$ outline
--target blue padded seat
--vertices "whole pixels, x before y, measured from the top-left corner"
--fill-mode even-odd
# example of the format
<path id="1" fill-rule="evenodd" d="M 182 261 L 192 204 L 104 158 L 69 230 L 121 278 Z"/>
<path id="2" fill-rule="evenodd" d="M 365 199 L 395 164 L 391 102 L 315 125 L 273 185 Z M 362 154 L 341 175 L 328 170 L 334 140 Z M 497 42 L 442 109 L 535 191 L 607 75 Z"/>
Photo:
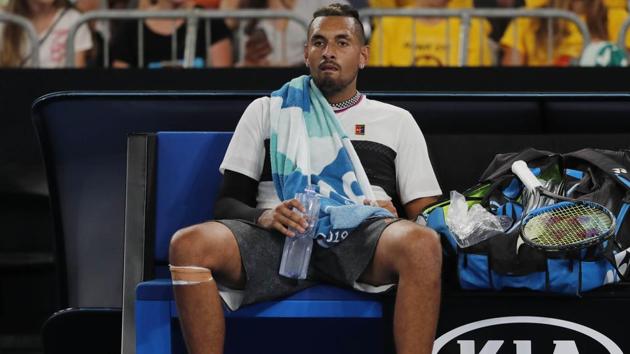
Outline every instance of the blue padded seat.
<path id="1" fill-rule="evenodd" d="M 222 132 L 162 132 L 155 134 L 130 135 L 128 148 L 127 199 L 125 245 L 125 286 L 137 285 L 135 302 L 135 323 L 136 354 L 181 352 L 182 342 L 177 321 L 178 316 L 168 272 L 168 249 L 171 236 L 180 228 L 212 219 L 214 202 L 220 187 L 222 176 L 218 169 L 233 133 Z M 384 351 L 381 330 L 382 305 L 377 297 L 327 285 L 320 285 L 302 291 L 284 299 L 246 306 L 234 312 L 226 311 L 228 334 L 226 341 L 226 353 L 248 351 L 277 353 L 295 351 L 284 341 L 262 341 L 267 343 L 244 342 L 237 338 L 261 338 L 265 329 L 277 332 L 287 329 L 273 327 L 292 327 L 292 321 L 308 319 L 315 334 L 322 325 L 321 320 L 329 319 L 325 328 L 339 327 L 348 345 L 340 345 L 338 341 L 317 341 L 299 352 L 347 352 L 349 347 L 365 353 Z M 248 319 L 285 319 L 286 323 L 271 322 L 271 329 L 262 322 L 249 326 L 239 324 Z M 298 345 L 304 341 L 311 341 L 310 331 L 298 332 L 291 338 Z M 361 344 L 353 343 L 352 336 L 370 334 Z M 126 337 L 132 332 L 128 321 L 124 321 Z M 342 324 L 339 319 L 354 321 L 351 326 Z M 251 326 L 253 333 L 244 333 Z M 144 258 L 138 263 L 137 257 Z"/>

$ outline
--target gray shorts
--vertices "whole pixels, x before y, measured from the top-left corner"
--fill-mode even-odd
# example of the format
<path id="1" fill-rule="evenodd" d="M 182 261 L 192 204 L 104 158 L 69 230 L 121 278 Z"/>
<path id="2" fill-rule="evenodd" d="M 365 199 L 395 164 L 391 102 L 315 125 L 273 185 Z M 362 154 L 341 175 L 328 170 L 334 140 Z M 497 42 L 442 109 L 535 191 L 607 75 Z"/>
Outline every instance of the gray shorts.
<path id="1" fill-rule="evenodd" d="M 236 238 L 239 248 L 246 279 L 246 284 L 243 290 L 237 291 L 220 287 L 221 296 L 230 309 L 234 310 L 242 305 L 281 298 L 321 282 L 371 292 L 381 292 L 390 289 L 392 285 L 376 287 L 356 282 L 372 259 L 379 239 L 386 226 L 401 219 L 372 218 L 367 220 L 360 225 L 341 243 L 330 248 L 324 248 L 315 243 L 306 280 L 289 279 L 279 275 L 279 271 L 285 236 L 276 231 L 267 230 L 245 220 L 216 220 L 230 229 Z"/>

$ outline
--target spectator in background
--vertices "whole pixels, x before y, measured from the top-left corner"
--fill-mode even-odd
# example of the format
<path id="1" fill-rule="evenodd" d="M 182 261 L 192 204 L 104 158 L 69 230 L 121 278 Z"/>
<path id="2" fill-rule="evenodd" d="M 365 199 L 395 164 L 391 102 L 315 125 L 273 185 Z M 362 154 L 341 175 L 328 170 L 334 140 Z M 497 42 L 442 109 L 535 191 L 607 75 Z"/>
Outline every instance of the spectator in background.
<path id="1" fill-rule="evenodd" d="M 375 8 L 391 8 L 402 7 L 413 6 L 415 1 L 416 0 L 369 0 L 369 6 Z"/>
<path id="2" fill-rule="evenodd" d="M 628 1 L 626 0 L 604 0 L 604 4 L 609 8 L 619 8 L 623 9 L 628 10 L 627 5 L 628 5 Z"/>
<path id="3" fill-rule="evenodd" d="M 92 32 L 92 41 L 94 45 L 87 53 L 87 59 L 86 66 L 89 68 L 101 68 L 105 66 L 104 47 L 111 44 L 111 40 L 115 35 L 120 21 L 90 21 L 89 25 Z M 101 10 L 105 9 L 112 10 L 128 9 L 129 5 L 129 0 L 108 0 L 104 9 L 102 0 L 75 0 L 75 5 L 78 10 L 84 13 L 90 11 Z M 112 63 L 107 63 L 108 67 Z"/>
<path id="4" fill-rule="evenodd" d="M 349 0 L 350 5 L 356 9 L 358 10 L 369 7 L 369 1 L 367 0 Z"/>
<path id="5" fill-rule="evenodd" d="M 579 58 L 583 45 L 582 37 L 576 25 L 570 21 L 555 19 L 551 20 L 552 33 L 549 33 L 549 27 L 546 20 L 531 18 L 520 18 L 512 21 L 502 38 L 501 44 L 504 49 L 504 54 L 502 64 L 508 66 L 567 66 L 576 62 Z M 610 41 L 615 42 L 623 21 L 628 15 L 626 10 L 618 7 L 608 8 L 602 0 L 526 0 L 527 6 L 542 6 L 573 11 L 583 19 L 589 30 L 592 42 Z M 551 35 L 552 44 L 547 42 Z M 551 54 L 548 48 L 552 49 Z"/>
<path id="6" fill-rule="evenodd" d="M 114 33 L 120 21 L 93 21 L 88 22 L 92 36 L 93 46 L 86 54 L 86 67 L 91 68 L 100 67 L 104 67 L 104 53 L 105 39 L 108 38 L 108 44 Z M 108 9 L 116 10 L 117 9 L 127 9 L 129 5 L 128 0 L 108 0 L 105 4 L 100 0 L 75 0 L 75 7 L 82 13 L 99 10 Z"/>
<path id="7" fill-rule="evenodd" d="M 220 5 L 221 1 L 222 0 L 195 0 L 195 5 L 203 8 L 214 9 L 218 9 Z"/>
<path id="8" fill-rule="evenodd" d="M 295 22 L 286 19 L 268 20 L 254 20 L 242 21 L 239 30 L 239 66 L 295 66 L 304 65 L 304 46 L 306 39 L 306 33 L 303 27 Z M 308 24 L 313 13 L 318 9 L 336 2 L 347 5 L 347 0 L 244 0 L 239 7 L 246 8 L 266 8 L 276 10 L 290 10 Z"/>
<path id="9" fill-rule="evenodd" d="M 240 9 L 242 0 L 219 0 L 218 10 L 235 10 Z M 235 31 L 239 25 L 239 21 L 236 19 L 227 18 L 225 21 L 226 26 L 231 30 L 229 31 Z"/>
<path id="10" fill-rule="evenodd" d="M 227 10 L 236 10 L 240 8 L 242 0 L 195 0 L 197 6 L 208 9 Z M 237 29 L 239 22 L 237 19 L 228 18 L 224 20 L 226 25 L 231 32 Z"/>
<path id="11" fill-rule="evenodd" d="M 6 8 L 7 12 L 25 17 L 32 23 L 38 36 L 39 44 L 39 59 L 41 68 L 60 68 L 65 66 L 66 60 L 66 43 L 68 34 L 71 27 L 81 14 L 71 7 L 68 1 L 64 0 L 9 0 Z M 26 34 L 22 28 L 16 25 L 0 23 L 0 67 L 25 67 L 30 65 L 31 51 L 31 45 Z M 87 25 L 79 27 L 74 40 L 75 58 L 75 67 L 84 67 L 86 62 L 86 51 L 92 47 L 91 36 Z"/>
<path id="12" fill-rule="evenodd" d="M 226 1 L 226 0 L 193 0 L 194 3 L 196 7 L 208 9 L 218 9 L 221 7 L 222 3 Z M 140 6 L 140 8 L 146 8 L 150 6 L 150 0 L 142 0 L 143 6 Z"/>
<path id="13" fill-rule="evenodd" d="M 143 45 L 144 67 L 153 68 L 176 67 L 182 67 L 184 58 L 186 31 L 186 19 L 148 19 L 143 22 Z M 206 38 L 205 25 L 203 21 L 199 22 L 195 52 L 194 67 L 199 68 L 207 66 L 214 67 L 228 67 L 232 65 L 232 49 L 231 34 L 222 20 L 212 20 L 211 25 L 211 38 Z M 126 68 L 138 66 L 138 33 L 136 21 L 127 21 L 121 25 L 116 36 L 112 42 L 111 56 L 113 61 L 112 66 L 116 68 Z M 193 8 L 196 4 L 191 0 L 156 0 L 147 10 L 158 11 Z M 207 62 L 208 54 L 209 54 L 212 62 Z M 206 43 L 211 43 L 207 47 Z"/>
<path id="14" fill-rule="evenodd" d="M 470 8 L 474 7 L 474 1 L 472 0 L 449 0 L 446 5 L 450 8 Z"/>
<path id="15" fill-rule="evenodd" d="M 460 18 L 438 18 L 420 17 L 416 18 L 402 17 L 384 17 L 381 21 L 377 20 L 373 31 L 370 45 L 371 49 L 370 65 L 383 66 L 458 66 L 459 34 Z M 488 37 L 490 30 L 490 26 L 486 20 L 471 20 L 466 66 L 485 66 L 492 65 L 494 56 L 490 48 Z M 415 0 L 415 6 L 421 8 L 444 8 L 449 7 L 449 0 Z M 413 32 L 415 27 L 415 45 Z M 460 1 L 457 6 L 463 6 Z M 379 30 L 378 26 L 383 26 Z"/>
<path id="16" fill-rule="evenodd" d="M 102 1 L 100 0 L 75 0 L 74 2 L 76 7 L 79 11 L 84 12 L 96 10 L 100 9 L 102 5 Z"/>
<path id="17" fill-rule="evenodd" d="M 415 6 L 417 0 L 368 0 L 369 6 L 375 8 L 398 8 Z M 447 4 L 449 8 L 469 8 L 473 6 L 473 0 L 450 0 Z"/>
<path id="18" fill-rule="evenodd" d="M 523 7 L 525 4 L 525 0 L 474 0 L 474 8 L 501 8 L 506 9 Z M 498 43 L 502 37 L 506 29 L 510 22 L 510 18 L 492 18 L 488 20 L 491 24 L 492 30 L 490 37 L 494 41 Z"/>
<path id="19" fill-rule="evenodd" d="M 86 67 L 100 67 L 103 63 L 103 55 L 102 50 L 104 42 L 104 37 L 107 36 L 107 28 L 103 22 L 90 21 L 88 24 L 91 31 L 91 36 L 93 44 L 92 48 L 86 53 Z M 82 13 L 90 11 L 100 10 L 102 5 L 101 0 L 75 0 L 75 7 Z"/>

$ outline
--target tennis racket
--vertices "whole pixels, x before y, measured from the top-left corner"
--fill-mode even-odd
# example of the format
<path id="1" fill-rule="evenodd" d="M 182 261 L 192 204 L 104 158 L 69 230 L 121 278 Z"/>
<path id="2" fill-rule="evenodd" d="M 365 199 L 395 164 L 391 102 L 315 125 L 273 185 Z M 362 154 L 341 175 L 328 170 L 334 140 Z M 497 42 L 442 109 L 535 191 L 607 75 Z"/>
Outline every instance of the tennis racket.
<path id="1" fill-rule="evenodd" d="M 608 239 L 614 234 L 615 224 L 615 217 L 608 209 L 601 205 L 593 202 L 573 199 L 554 194 L 544 189 L 541 183 L 530 170 L 524 161 L 520 160 L 512 163 L 512 171 L 522 182 L 527 190 L 538 198 L 542 196 L 553 199 L 556 203 L 532 210 L 526 214 L 521 223 L 520 234 L 523 242 L 534 248 L 546 251 L 566 251 L 579 249 L 603 242 Z"/>

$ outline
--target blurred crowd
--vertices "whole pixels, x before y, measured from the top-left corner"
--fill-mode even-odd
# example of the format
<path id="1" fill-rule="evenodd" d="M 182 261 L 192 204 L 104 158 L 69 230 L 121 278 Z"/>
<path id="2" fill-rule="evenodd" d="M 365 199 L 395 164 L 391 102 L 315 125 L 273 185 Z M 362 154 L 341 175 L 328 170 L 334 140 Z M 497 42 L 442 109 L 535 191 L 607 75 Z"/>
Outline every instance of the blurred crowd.
<path id="1" fill-rule="evenodd" d="M 626 51 L 630 44 L 627 38 L 622 48 L 617 47 L 619 33 L 624 21 L 628 18 L 627 1 L 621 0 L 105 0 L 0 0 L 0 12 L 22 16 L 33 25 L 39 41 L 39 66 L 43 68 L 60 68 L 66 65 L 66 43 L 70 29 L 83 12 L 104 9 L 135 9 L 155 11 L 201 8 L 222 10 L 253 9 L 289 10 L 307 23 L 317 8 L 336 2 L 350 4 L 357 8 L 451 8 L 559 9 L 572 12 L 584 21 L 590 35 L 590 43 L 586 47 L 578 26 L 569 20 L 525 17 L 511 18 L 475 18 L 471 21 L 466 53 L 460 53 L 461 46 L 459 30 L 461 25 L 460 17 L 376 17 L 364 23 L 369 31 L 370 66 L 456 66 L 462 63 L 466 66 L 627 66 Z M 141 22 L 126 20 L 88 22 L 79 27 L 74 38 L 74 61 L 76 67 L 112 67 L 116 68 L 143 67 L 152 68 L 183 67 L 186 44 L 187 24 L 185 19 L 166 19 L 148 18 Z M 297 22 L 284 19 L 239 19 L 202 21 L 198 25 L 192 67 L 266 67 L 303 65 L 303 44 L 306 38 L 305 31 Z M 30 67 L 32 58 L 31 43 L 21 27 L 13 23 L 0 21 L 0 67 Z"/>

